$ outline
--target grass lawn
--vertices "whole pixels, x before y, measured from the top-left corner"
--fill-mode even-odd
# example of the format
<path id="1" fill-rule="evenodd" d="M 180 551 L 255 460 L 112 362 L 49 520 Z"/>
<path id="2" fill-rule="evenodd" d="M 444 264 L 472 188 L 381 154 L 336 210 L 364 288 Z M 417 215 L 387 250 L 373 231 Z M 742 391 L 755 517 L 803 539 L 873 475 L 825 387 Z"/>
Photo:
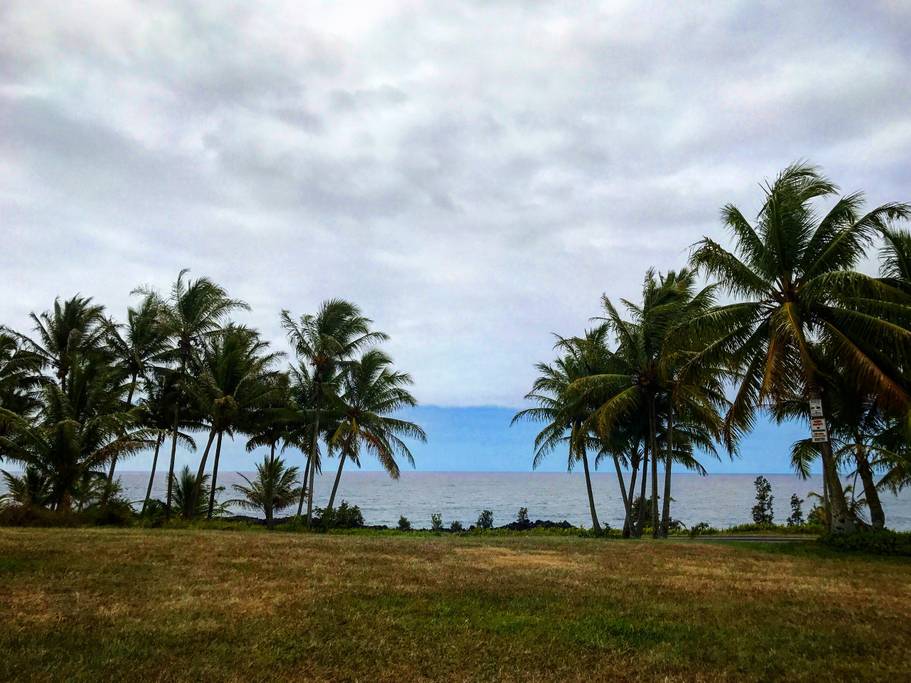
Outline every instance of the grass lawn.
<path id="1" fill-rule="evenodd" d="M 911 561 L 837 555 L 804 543 L 793 546 L 606 540 L 540 536 L 318 535 L 255 531 L 56 529 L 0 529 L 0 679 L 95 680 L 113 678 L 176 680 L 229 679 L 396 680 L 593 680 L 651 678 L 680 679 L 911 679 Z"/>

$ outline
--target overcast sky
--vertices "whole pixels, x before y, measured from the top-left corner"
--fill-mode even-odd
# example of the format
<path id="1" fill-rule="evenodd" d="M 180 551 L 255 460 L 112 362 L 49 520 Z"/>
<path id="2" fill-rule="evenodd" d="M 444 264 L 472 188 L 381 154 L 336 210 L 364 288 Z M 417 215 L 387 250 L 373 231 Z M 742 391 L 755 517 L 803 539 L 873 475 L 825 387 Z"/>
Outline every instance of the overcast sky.
<path id="1" fill-rule="evenodd" d="M 147 283 L 165 289 L 183 266 L 214 278 L 254 307 L 245 320 L 279 342 L 278 311 L 308 312 L 326 297 L 349 297 L 393 337 L 389 347 L 400 367 L 413 373 L 422 403 L 518 406 L 533 377 L 532 363 L 551 356 L 551 332 L 577 333 L 599 309 L 600 294 L 636 298 L 646 267 L 679 268 L 690 244 L 704 234 L 720 236 L 719 207 L 732 200 L 753 214 L 759 202 L 758 182 L 800 157 L 821 165 L 845 190 L 866 189 L 871 201 L 911 200 L 911 3 L 698 3 L 364 2 L 78 2 L 2 0 L 0 9 L 0 321 L 23 329 L 29 311 L 47 309 L 56 295 L 91 294 L 122 319 L 132 287 Z"/>

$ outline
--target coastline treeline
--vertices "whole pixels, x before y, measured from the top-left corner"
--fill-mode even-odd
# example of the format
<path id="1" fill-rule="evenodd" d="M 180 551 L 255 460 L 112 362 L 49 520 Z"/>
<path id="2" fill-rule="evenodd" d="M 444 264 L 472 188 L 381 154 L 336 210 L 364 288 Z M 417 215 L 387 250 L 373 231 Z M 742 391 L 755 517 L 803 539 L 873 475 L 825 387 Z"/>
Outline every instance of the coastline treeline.
<path id="1" fill-rule="evenodd" d="M 794 471 L 807 478 L 815 461 L 822 463 L 824 523 L 833 534 L 886 525 L 880 492 L 897 492 L 911 481 L 911 235 L 896 224 L 911 217 L 911 204 L 891 203 L 865 210 L 862 192 L 840 195 L 837 186 L 814 167 L 797 162 L 763 185 L 762 209 L 751 221 L 734 205 L 723 206 L 721 217 L 731 236 L 732 250 L 706 236 L 693 246 L 688 265 L 674 272 L 647 271 L 639 300 L 602 301 L 602 312 L 582 336 L 556 338 L 557 359 L 537 364 L 538 376 L 526 398 L 533 404 L 514 417 L 544 423 L 535 441 L 534 466 L 554 450 L 566 454 L 569 470 L 580 465 L 584 472 L 593 529 L 600 530 L 589 470 L 608 460 L 615 469 L 625 510 L 624 536 L 666 536 L 671 526 L 672 478 L 674 467 L 705 473 L 699 457 L 733 456 L 761 410 L 780 421 L 799 419 L 807 424 L 807 438 L 793 444 L 791 456 Z M 879 257 L 877 277 L 857 270 L 864 258 Z M 860 481 L 846 488 L 844 477 Z"/>
<path id="2" fill-rule="evenodd" d="M 297 317 L 284 310 L 280 318 L 294 354 L 290 363 L 253 329 L 232 320 L 232 314 L 249 308 L 207 277 L 193 279 L 182 270 L 167 295 L 143 286 L 133 292 L 139 298 L 121 323 L 110 317 L 103 306 L 82 295 L 55 301 L 51 310 L 32 315 L 33 330 L 28 333 L 0 328 L 0 458 L 21 467 L 21 474 L 2 470 L 8 490 L 3 502 L 26 512 L 39 508 L 59 512 L 94 512 L 103 517 L 132 516 L 131 503 L 123 498 L 116 474 L 118 464 L 141 450 L 154 454 L 141 514 L 143 518 L 212 518 L 224 505 L 217 501 L 219 465 L 224 437 L 244 437 L 248 452 L 261 447 L 266 452 L 254 479 L 233 487 L 238 497 L 231 502 L 262 511 L 270 526 L 277 511 L 294 507 L 309 527 L 313 518 L 313 480 L 329 458 L 337 459 L 337 473 L 327 509 L 331 514 L 345 462 L 360 466 L 363 456 L 375 457 L 392 477 L 399 477 L 399 459 L 415 464 L 406 439 L 426 439 L 420 426 L 395 416 L 402 407 L 417 405 L 410 391 L 412 377 L 398 370 L 380 345 L 388 338 L 351 302 L 335 299 L 324 302 L 317 312 Z M 175 471 L 177 446 L 200 453 L 197 470 Z M 168 462 L 166 499 L 150 497 L 160 458 Z M 289 449 L 304 454 L 303 472 L 281 457 Z"/>

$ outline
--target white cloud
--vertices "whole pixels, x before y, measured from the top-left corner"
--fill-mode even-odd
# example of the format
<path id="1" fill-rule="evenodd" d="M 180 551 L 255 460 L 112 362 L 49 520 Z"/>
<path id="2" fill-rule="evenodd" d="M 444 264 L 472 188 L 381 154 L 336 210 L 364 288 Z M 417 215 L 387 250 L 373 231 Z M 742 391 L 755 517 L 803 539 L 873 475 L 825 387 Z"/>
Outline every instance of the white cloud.
<path id="1" fill-rule="evenodd" d="M 10 0 L 0 5 L 0 218 L 3 228 L 1 321 L 24 327 L 28 311 L 47 308 L 55 295 L 91 294 L 122 316 L 133 286 L 147 282 L 165 289 L 181 267 L 212 276 L 255 307 L 248 320 L 279 341 L 278 310 L 307 311 L 329 296 L 351 297 L 392 336 L 391 352 L 416 377 L 419 399 L 441 404 L 518 404 L 531 381 L 533 362 L 550 355 L 551 331 L 578 332 L 597 311 L 600 294 L 635 297 L 646 267 L 678 268 L 701 233 L 719 235 L 718 208 L 729 200 L 755 210 L 758 182 L 799 157 L 819 162 L 846 189 L 866 188 L 872 202 L 907 199 L 911 89 L 907 88 L 911 15 L 892 3 L 858 6 L 802 3 L 767 11 L 743 2 L 697 8 L 689 5 L 378 2 L 191 2 L 154 5 L 137 2 L 62 3 Z"/>

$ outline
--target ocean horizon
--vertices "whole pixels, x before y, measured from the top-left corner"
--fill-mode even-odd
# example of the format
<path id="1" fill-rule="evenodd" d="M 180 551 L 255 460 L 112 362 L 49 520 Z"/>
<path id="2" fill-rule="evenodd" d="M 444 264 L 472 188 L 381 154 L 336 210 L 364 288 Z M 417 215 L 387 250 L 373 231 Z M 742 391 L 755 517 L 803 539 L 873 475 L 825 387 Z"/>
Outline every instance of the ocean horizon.
<path id="1" fill-rule="evenodd" d="M 492 510 L 496 527 L 515 520 L 519 508 L 526 507 L 531 520 L 567 521 L 573 525 L 591 527 L 591 520 L 582 472 L 451 472 L 405 471 L 397 481 L 383 472 L 351 471 L 343 474 L 337 495 L 337 504 L 344 500 L 361 508 L 366 524 L 396 526 L 401 515 L 407 517 L 415 528 L 429 528 L 431 514 L 440 513 L 446 526 L 456 519 L 466 526 L 474 523 L 482 510 Z M 671 515 L 689 527 L 703 521 L 720 528 L 750 522 L 755 495 L 754 478 L 765 476 L 772 486 L 775 523 L 784 523 L 790 513 L 790 498 L 793 492 L 804 500 L 803 511 L 806 516 L 814 504 L 811 492 L 822 493 L 822 478 L 816 474 L 805 481 L 792 473 L 739 473 L 699 475 L 685 472 L 675 473 Z M 599 520 L 617 529 L 623 524 L 623 509 L 616 474 L 596 471 L 591 478 Z M 911 490 L 906 489 L 896 496 L 888 492 L 881 492 L 888 528 L 911 531 Z M 118 474 L 127 499 L 142 502 L 148 482 L 149 472 L 123 471 Z M 335 473 L 333 468 L 315 478 L 315 508 L 327 505 Z M 218 485 L 226 488 L 218 495 L 221 502 L 237 497 L 232 487 L 252 472 L 220 472 Z M 164 499 L 166 492 L 165 472 L 156 472 L 152 498 Z M 230 512 L 262 517 L 262 513 L 229 505 Z M 296 513 L 294 508 L 278 513 L 282 516 Z"/>

